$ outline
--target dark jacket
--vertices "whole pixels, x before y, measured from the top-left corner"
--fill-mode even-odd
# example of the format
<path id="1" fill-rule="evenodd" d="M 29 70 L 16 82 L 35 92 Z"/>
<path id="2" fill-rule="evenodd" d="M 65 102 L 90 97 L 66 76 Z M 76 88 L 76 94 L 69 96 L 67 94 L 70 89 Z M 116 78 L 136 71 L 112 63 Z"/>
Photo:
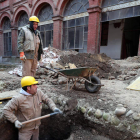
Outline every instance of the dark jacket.
<path id="1" fill-rule="evenodd" d="M 21 28 L 18 38 L 18 50 L 20 54 L 20 52 L 24 52 L 24 53 L 27 59 L 34 59 L 34 51 L 32 50 L 25 51 L 24 48 L 25 34 L 24 30 L 23 29 L 23 28 Z M 38 51 L 38 62 L 41 58 L 41 54 L 43 54 L 43 42 L 42 41 L 40 32 L 37 30 L 36 31 L 36 36 L 37 34 L 40 40 L 40 43 Z M 31 28 L 27 25 L 28 26 L 24 27 L 25 28 L 31 32 L 33 34 L 35 33 L 30 29 Z"/>

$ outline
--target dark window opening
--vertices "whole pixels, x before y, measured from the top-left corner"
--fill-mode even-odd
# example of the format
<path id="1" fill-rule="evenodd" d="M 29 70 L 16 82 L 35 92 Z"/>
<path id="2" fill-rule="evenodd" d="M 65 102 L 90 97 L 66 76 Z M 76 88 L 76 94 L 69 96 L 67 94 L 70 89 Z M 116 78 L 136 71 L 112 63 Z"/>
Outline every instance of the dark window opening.
<path id="1" fill-rule="evenodd" d="M 122 44 L 121 59 L 126 59 L 124 58 L 136 56 L 138 55 L 138 51 L 140 42 L 139 43 L 140 33 L 140 17 L 135 17 L 131 18 L 125 19 L 124 29 L 123 32 L 124 30 L 123 35 Z"/>
<path id="2" fill-rule="evenodd" d="M 107 46 L 108 42 L 108 36 L 109 26 L 109 22 L 103 22 L 102 25 L 101 38 L 101 46 Z"/>

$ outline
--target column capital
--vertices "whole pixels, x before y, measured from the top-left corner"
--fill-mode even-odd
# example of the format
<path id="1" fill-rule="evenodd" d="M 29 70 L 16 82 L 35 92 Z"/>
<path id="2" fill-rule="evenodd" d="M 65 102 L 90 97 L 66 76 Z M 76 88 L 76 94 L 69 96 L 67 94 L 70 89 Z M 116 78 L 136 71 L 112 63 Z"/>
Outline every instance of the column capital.
<path id="1" fill-rule="evenodd" d="M 86 10 L 88 10 L 88 13 L 95 13 L 96 12 L 101 13 L 102 12 L 102 8 L 99 6 L 91 6 L 93 7 L 90 7 Z"/>
<path id="2" fill-rule="evenodd" d="M 52 17 L 53 21 L 55 21 L 59 20 L 63 21 L 63 16 L 57 15 L 58 16 L 54 16 Z"/>

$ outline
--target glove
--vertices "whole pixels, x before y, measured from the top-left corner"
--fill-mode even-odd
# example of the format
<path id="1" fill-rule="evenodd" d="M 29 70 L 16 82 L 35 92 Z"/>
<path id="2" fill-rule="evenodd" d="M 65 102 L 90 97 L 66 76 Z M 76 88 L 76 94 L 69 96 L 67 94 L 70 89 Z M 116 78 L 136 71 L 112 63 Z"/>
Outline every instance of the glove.
<path id="1" fill-rule="evenodd" d="M 60 109 L 56 108 L 55 107 L 54 112 L 59 112 L 57 113 L 63 114 L 63 113 Z"/>
<path id="2" fill-rule="evenodd" d="M 22 123 L 17 120 L 15 122 L 15 127 L 19 129 L 20 128 L 22 127 Z"/>
<path id="3" fill-rule="evenodd" d="M 24 52 L 20 52 L 20 60 L 21 60 L 25 61 L 26 59 L 26 55 L 25 57 Z"/>

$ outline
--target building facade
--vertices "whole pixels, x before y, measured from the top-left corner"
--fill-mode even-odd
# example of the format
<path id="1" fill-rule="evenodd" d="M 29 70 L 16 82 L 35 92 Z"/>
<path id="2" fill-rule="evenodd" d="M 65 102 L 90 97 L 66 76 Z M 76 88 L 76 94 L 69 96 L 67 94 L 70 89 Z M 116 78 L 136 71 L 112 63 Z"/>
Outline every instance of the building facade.
<path id="1" fill-rule="evenodd" d="M 140 55 L 140 47 L 139 43 L 140 27 L 140 0 L 103 0 L 102 5 L 101 23 L 102 25 L 101 38 L 100 53 L 104 53 L 111 57 L 112 58 L 118 59 L 122 59 L 135 56 Z"/>
<path id="2" fill-rule="evenodd" d="M 99 53 L 99 36 L 100 38 L 99 32 L 101 7 L 101 0 L 44 0 L 6 0 L 0 0 L 0 40 L 1 38 L 0 47 L 0 55 L 4 60 L 4 58 L 17 57 L 19 56 L 17 49 L 17 39 L 20 28 L 28 24 L 29 17 L 33 15 L 37 16 L 40 20 L 38 30 L 40 30 L 43 41 L 44 47 L 52 46 L 52 47 L 63 50 L 71 50 L 69 49 L 75 50 L 79 52 L 92 53 Z"/>
<path id="3" fill-rule="evenodd" d="M 28 24 L 29 17 L 33 15 L 37 16 L 40 20 L 38 30 L 40 30 L 43 41 L 44 48 L 50 46 L 58 49 L 65 50 L 73 50 L 77 51 L 81 53 L 93 53 L 91 54 L 103 53 L 107 54 L 110 58 L 119 59 L 126 58 L 132 56 L 139 55 L 139 30 L 140 22 L 139 24 L 140 8 L 140 0 L 0 0 L 0 52 L 1 60 L 7 60 L 13 58 L 18 58 L 19 55 L 17 49 L 17 39 L 20 28 Z"/>

